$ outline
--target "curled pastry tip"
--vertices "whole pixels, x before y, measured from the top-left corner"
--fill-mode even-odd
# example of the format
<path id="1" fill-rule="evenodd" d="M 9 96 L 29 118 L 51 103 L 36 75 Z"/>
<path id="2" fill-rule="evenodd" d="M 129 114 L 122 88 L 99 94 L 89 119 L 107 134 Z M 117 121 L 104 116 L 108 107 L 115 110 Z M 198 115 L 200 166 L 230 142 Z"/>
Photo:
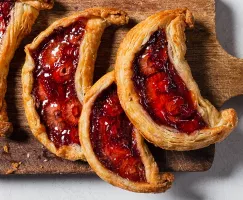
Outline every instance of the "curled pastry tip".
<path id="1" fill-rule="evenodd" d="M 100 7 L 93 7 L 95 8 L 90 8 L 83 11 L 83 15 L 87 17 L 99 17 L 105 19 L 109 26 L 110 25 L 118 25 L 118 26 L 127 24 L 129 20 L 128 14 L 124 11 L 119 9 L 114 8 Z"/>
<path id="2" fill-rule="evenodd" d="M 17 0 L 17 2 L 20 2 L 28 4 L 39 10 L 52 9 L 54 5 L 54 0 Z"/>

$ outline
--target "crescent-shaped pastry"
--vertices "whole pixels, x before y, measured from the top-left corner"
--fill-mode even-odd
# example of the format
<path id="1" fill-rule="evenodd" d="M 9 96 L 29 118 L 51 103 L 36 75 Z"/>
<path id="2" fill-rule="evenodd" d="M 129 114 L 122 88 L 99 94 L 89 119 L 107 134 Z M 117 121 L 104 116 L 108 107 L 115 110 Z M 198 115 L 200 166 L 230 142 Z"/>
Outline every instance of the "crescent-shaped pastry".
<path id="1" fill-rule="evenodd" d="M 127 117 L 121 106 L 118 98 L 116 85 L 115 83 L 114 70 L 104 76 L 93 85 L 86 95 L 84 99 L 83 111 L 79 122 L 80 126 L 79 127 L 80 138 L 84 153 L 88 162 L 94 171 L 104 180 L 115 186 L 128 190 L 136 192 L 163 192 L 170 188 L 174 178 L 172 174 L 168 173 L 160 174 L 158 167 L 153 157 L 140 134 L 134 127 Z"/>
<path id="2" fill-rule="evenodd" d="M 235 110 L 231 109 L 224 110 L 219 112 L 212 104 L 201 96 L 199 88 L 192 76 L 189 65 L 185 59 L 186 47 L 185 42 L 186 38 L 184 32 L 186 26 L 193 27 L 194 23 L 192 13 L 187 9 L 171 10 L 163 11 L 149 17 L 129 31 L 120 46 L 117 55 L 115 70 L 119 97 L 122 106 L 130 120 L 146 139 L 156 145 L 164 149 L 181 151 L 199 149 L 221 141 L 227 137 L 236 126 L 237 122 L 237 116 Z"/>
<path id="3" fill-rule="evenodd" d="M 20 0 L 13 1 L 1 1 L 0 4 L 0 137 L 11 133 L 13 128 L 12 125 L 8 120 L 7 112 L 6 111 L 7 107 L 5 99 L 5 95 L 7 88 L 7 77 L 9 69 L 9 65 L 15 52 L 21 41 L 26 35 L 30 33 L 32 27 L 41 9 L 51 9 L 53 5 L 53 1 L 39 0 L 34 0 L 30 1 Z"/>
<path id="4" fill-rule="evenodd" d="M 26 116 L 32 132 L 37 139 L 52 152 L 58 156 L 71 160 L 85 159 L 79 142 L 78 131 L 78 122 L 82 109 L 83 98 L 87 90 L 91 87 L 92 83 L 94 67 L 97 52 L 104 29 L 111 24 L 122 25 L 128 23 L 128 18 L 126 12 L 111 8 L 91 8 L 55 22 L 35 39 L 32 44 L 26 46 L 26 60 L 22 70 L 23 99 Z"/>

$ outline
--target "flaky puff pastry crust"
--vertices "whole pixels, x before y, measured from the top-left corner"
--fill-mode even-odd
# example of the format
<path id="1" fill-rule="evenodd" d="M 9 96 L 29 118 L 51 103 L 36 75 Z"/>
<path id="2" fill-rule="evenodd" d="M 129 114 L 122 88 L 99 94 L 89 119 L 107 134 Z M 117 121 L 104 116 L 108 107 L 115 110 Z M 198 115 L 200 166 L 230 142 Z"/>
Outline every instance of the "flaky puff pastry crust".
<path id="1" fill-rule="evenodd" d="M 32 26 L 39 14 L 39 10 L 44 9 L 51 9 L 53 5 L 53 1 L 51 0 L 45 1 L 47 0 L 30 0 L 32 1 L 17 0 L 14 5 L 10 12 L 10 20 L 7 27 L 2 39 L 0 46 L 0 136 L 7 135 L 11 133 L 13 129 L 12 124 L 8 122 L 8 118 L 6 110 L 7 107 L 5 99 L 4 99 L 7 88 L 7 77 L 9 69 L 9 65 L 14 55 L 15 51 L 19 45 L 21 41 L 26 35 L 30 33 Z"/>
<path id="2" fill-rule="evenodd" d="M 137 130 L 135 130 L 137 146 L 139 152 L 143 163 L 145 167 L 145 173 L 147 182 L 134 182 L 127 179 L 123 178 L 117 174 L 109 170 L 104 166 L 100 162 L 94 153 L 90 139 L 90 117 L 92 110 L 93 105 L 95 101 L 99 94 L 106 89 L 115 82 L 114 71 L 113 71 L 106 74 L 93 85 L 86 95 L 84 99 L 84 103 L 83 110 L 79 123 L 79 136 L 83 149 L 83 151 L 89 164 L 99 177 L 113 185 L 130 191 L 146 193 L 153 192 L 164 192 L 171 187 L 174 177 L 171 173 L 159 173 L 159 170 L 157 164 L 154 159 L 147 146 L 144 142 L 144 140 Z"/>
<path id="3" fill-rule="evenodd" d="M 17 0 L 17 2 L 20 2 L 31 5 L 33 7 L 39 10 L 47 9 L 51 9 L 53 7 L 54 1 L 55 0 Z"/>
<path id="4" fill-rule="evenodd" d="M 138 129 L 147 140 L 164 149 L 181 151 L 198 149 L 209 146 L 211 144 L 224 140 L 236 126 L 238 120 L 235 110 L 229 109 L 218 112 L 212 104 L 201 96 L 198 86 L 192 76 L 190 68 L 185 58 L 186 48 L 185 42 L 186 38 L 184 33 L 186 26 L 193 27 L 194 21 L 192 14 L 186 7 L 185 9 L 169 10 L 160 12 L 147 18 L 147 19 L 137 25 L 131 30 L 128 33 L 121 44 L 118 51 L 115 67 L 115 71 L 118 89 L 118 93 L 121 104 L 127 115 L 136 128 Z M 196 107 L 198 111 L 209 127 L 201 130 L 198 130 L 190 134 L 182 133 L 172 128 L 155 123 L 140 103 L 140 99 L 136 91 L 132 80 L 133 74 L 133 63 L 136 53 L 138 53 L 143 45 L 148 41 L 152 33 L 153 33 L 160 28 L 165 29 L 168 43 L 168 49 L 169 57 L 177 72 L 193 95 L 195 99 Z"/>
<path id="5" fill-rule="evenodd" d="M 35 107 L 35 101 L 31 94 L 34 82 L 33 71 L 35 67 L 35 63 L 33 58 L 31 55 L 31 51 L 36 50 L 43 40 L 51 34 L 59 27 L 67 27 L 82 17 L 87 19 L 87 23 L 85 27 L 85 33 L 80 46 L 80 52 L 79 50 L 80 57 L 75 76 L 75 86 L 78 98 L 82 104 L 83 100 L 85 94 L 92 84 L 94 67 L 98 48 L 100 43 L 103 32 L 106 27 L 112 24 L 121 25 L 128 23 L 128 17 L 126 13 L 117 9 L 111 8 L 92 8 L 56 21 L 48 28 L 39 35 L 31 44 L 27 45 L 25 49 L 26 55 L 26 60 L 22 70 L 22 76 L 23 96 L 25 112 L 31 130 L 35 137 L 48 149 L 53 153 L 60 157 L 71 160 L 78 160 L 80 159 L 85 160 L 81 146 L 77 144 L 67 145 L 61 146 L 60 148 L 56 148 L 53 142 L 48 137 L 44 124 L 42 124 Z"/>

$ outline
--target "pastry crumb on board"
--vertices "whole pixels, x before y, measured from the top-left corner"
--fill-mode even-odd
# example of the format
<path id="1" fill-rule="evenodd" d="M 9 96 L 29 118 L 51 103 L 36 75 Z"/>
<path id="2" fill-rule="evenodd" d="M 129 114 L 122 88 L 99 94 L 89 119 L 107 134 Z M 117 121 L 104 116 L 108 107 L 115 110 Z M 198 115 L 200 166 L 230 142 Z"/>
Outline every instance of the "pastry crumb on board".
<path id="1" fill-rule="evenodd" d="M 17 171 L 19 167 L 22 163 L 20 162 L 14 162 L 10 164 L 12 165 L 11 168 L 6 171 L 6 174 L 12 174 L 16 171 Z"/>
<path id="2" fill-rule="evenodd" d="M 9 153 L 9 145 L 7 144 L 6 143 L 3 147 L 3 151 L 6 153 Z"/>

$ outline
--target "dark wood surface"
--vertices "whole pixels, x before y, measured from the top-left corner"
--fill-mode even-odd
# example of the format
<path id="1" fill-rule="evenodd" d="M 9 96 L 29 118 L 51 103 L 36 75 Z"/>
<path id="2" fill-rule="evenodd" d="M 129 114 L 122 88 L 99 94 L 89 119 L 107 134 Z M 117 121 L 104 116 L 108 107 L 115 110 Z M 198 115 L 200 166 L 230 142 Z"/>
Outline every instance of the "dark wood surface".
<path id="1" fill-rule="evenodd" d="M 110 27 L 105 31 L 98 54 L 95 72 L 95 80 L 102 76 L 108 68 L 114 64 L 116 51 L 122 39 L 128 30 L 139 22 L 155 12 L 166 9 L 172 9 L 186 6 L 193 11 L 196 21 L 196 25 L 194 29 L 187 32 L 187 46 L 188 48 L 187 59 L 191 67 L 193 75 L 199 85 L 203 96 L 207 98 L 215 105 L 219 108 L 224 102 L 231 97 L 243 94 L 243 86 L 241 86 L 243 74 L 242 65 L 243 61 L 228 55 L 221 47 L 216 39 L 215 28 L 215 4 L 214 0 L 154 0 L 148 1 L 142 0 L 138 1 L 118 0 L 57 0 L 53 10 L 47 11 L 42 11 L 30 35 L 26 37 L 17 51 L 11 65 L 8 81 L 7 101 L 9 117 L 14 126 L 14 132 L 10 139 L 0 138 L 0 174 L 5 174 L 7 170 L 11 168 L 11 162 L 23 162 L 15 174 L 68 174 L 75 173 L 82 174 L 93 173 L 90 168 L 85 162 L 72 162 L 61 159 L 48 152 L 32 135 L 30 131 L 25 117 L 21 94 L 21 70 L 25 57 L 24 46 L 29 43 L 38 35 L 40 31 L 44 30 L 54 21 L 72 13 L 96 6 L 103 6 L 116 7 L 127 11 L 131 19 L 128 25 L 120 28 Z M 213 162 L 215 147 L 213 145 L 207 148 L 195 151 L 185 152 L 166 151 L 152 147 L 152 151 L 160 167 L 161 171 L 204 171 L 209 169 Z M 2 147 L 7 144 L 9 145 L 9 153 L 5 153 Z"/>

